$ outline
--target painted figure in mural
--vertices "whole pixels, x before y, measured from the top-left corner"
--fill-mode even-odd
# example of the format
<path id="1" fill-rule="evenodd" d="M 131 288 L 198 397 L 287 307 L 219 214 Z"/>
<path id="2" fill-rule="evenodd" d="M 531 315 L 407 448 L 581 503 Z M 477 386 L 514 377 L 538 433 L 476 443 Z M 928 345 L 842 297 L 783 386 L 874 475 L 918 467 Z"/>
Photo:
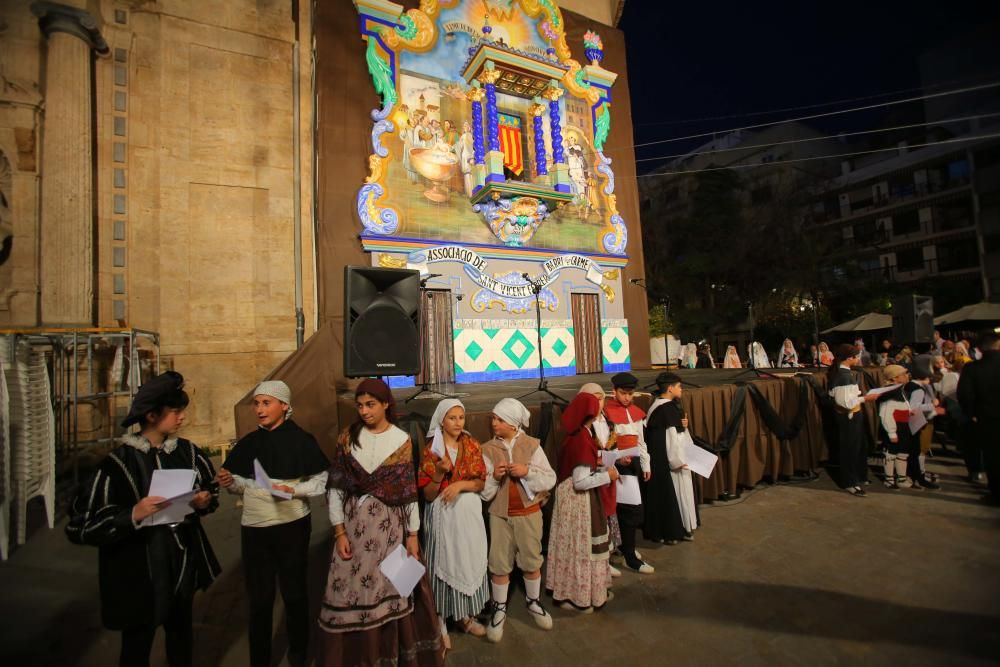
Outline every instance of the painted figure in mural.
<path id="1" fill-rule="evenodd" d="M 444 142 L 450 146 L 453 146 L 458 142 L 459 134 L 451 120 L 447 119 L 443 121 L 442 133 Z"/>
<path id="2" fill-rule="evenodd" d="M 571 138 L 570 145 L 567 150 L 567 160 L 569 175 L 573 183 L 573 191 L 576 196 L 576 203 L 582 212 L 586 207 L 587 177 L 585 162 L 582 147 L 575 143 L 575 139 Z"/>
<path id="3" fill-rule="evenodd" d="M 468 121 L 464 121 L 462 125 L 462 132 L 455 146 L 455 151 L 458 158 L 466 196 L 472 197 L 473 183 L 474 149 L 474 139 L 471 130 L 471 125 Z"/>
<path id="4" fill-rule="evenodd" d="M 406 120 L 406 126 L 400 131 L 400 137 L 403 142 L 403 165 L 410 183 L 418 183 L 418 175 L 414 169 L 411 158 L 411 152 L 414 145 L 416 134 L 416 125 L 413 115 Z"/>

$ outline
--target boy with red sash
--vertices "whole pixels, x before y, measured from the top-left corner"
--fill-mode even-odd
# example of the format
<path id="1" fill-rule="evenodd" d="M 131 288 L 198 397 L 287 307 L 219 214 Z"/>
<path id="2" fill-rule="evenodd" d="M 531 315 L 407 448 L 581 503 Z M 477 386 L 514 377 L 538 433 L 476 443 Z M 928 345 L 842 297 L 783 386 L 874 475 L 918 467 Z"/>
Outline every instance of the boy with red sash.
<path id="1" fill-rule="evenodd" d="M 629 456 L 615 463 L 621 477 L 617 482 L 617 513 L 622 543 L 619 549 L 627 567 L 642 574 L 652 574 L 655 568 L 643 561 L 635 548 L 636 529 L 643 523 L 643 510 L 639 496 L 639 475 L 647 482 L 650 477 L 650 461 L 643 433 L 644 411 L 632 402 L 638 379 L 630 373 L 623 372 L 612 376 L 613 394 L 605 403 L 604 414 L 614 429 L 617 440 L 617 448 L 622 451 L 638 447 L 640 452 L 638 459 Z"/>

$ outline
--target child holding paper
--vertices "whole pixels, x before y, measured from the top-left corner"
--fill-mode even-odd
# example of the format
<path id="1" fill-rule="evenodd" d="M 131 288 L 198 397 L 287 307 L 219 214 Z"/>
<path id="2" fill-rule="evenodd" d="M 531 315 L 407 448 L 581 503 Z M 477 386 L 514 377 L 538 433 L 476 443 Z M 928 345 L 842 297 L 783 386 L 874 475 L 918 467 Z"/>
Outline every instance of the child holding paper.
<path id="1" fill-rule="evenodd" d="M 866 439 L 864 435 L 865 423 L 861 410 L 864 403 L 876 400 L 878 396 L 870 394 L 864 396 L 851 369 L 860 363 L 860 349 L 850 344 L 837 345 L 827 372 L 827 384 L 829 396 L 833 399 L 837 425 L 841 482 L 842 488 L 855 497 L 866 497 L 863 485 L 867 483 L 868 472 Z"/>
<path id="2" fill-rule="evenodd" d="M 147 665 L 157 626 L 165 627 L 167 661 L 172 665 L 191 665 L 193 656 L 192 604 L 195 590 L 205 590 L 221 570 L 199 519 L 218 508 L 218 489 L 212 464 L 196 445 L 176 435 L 184 421 L 184 412 L 189 400 L 180 373 L 169 371 L 148 381 L 139 388 L 122 426 L 140 425 L 140 432 L 122 437 L 122 443 L 102 461 L 93 480 L 83 488 L 73 505 L 66 532 L 71 542 L 99 547 L 99 582 L 103 625 L 122 634 L 120 661 L 121 666 Z M 171 505 L 167 498 L 148 495 L 153 476 L 159 470 L 184 470 L 193 473 L 195 493 L 191 496 L 189 513 L 178 523 L 144 526 L 143 521 Z"/>
<path id="3" fill-rule="evenodd" d="M 672 373 L 661 373 L 656 379 L 659 396 L 650 407 L 646 424 L 653 429 L 658 441 L 662 432 L 663 452 L 656 452 L 660 448 L 653 445 L 653 475 L 660 473 L 662 478 L 663 456 L 669 471 L 670 483 L 674 492 L 674 503 L 677 513 L 676 517 L 672 511 L 668 516 L 670 521 L 661 526 L 668 541 L 675 543 L 678 538 L 676 519 L 680 519 L 680 539 L 693 542 L 693 532 L 700 525 L 695 502 L 691 472 L 685 462 L 684 448 L 693 444 L 687 431 L 688 421 L 680 402 L 684 390 L 680 377 Z"/>
<path id="4" fill-rule="evenodd" d="M 549 537 L 547 587 L 552 592 L 553 600 L 563 608 L 588 613 L 603 606 L 611 598 L 608 590 L 610 583 L 608 560 L 610 554 L 606 514 L 601 502 L 600 488 L 615 483 L 619 476 L 615 466 L 605 467 L 601 461 L 600 452 L 589 428 L 601 411 L 600 401 L 592 394 L 582 393 L 574 397 L 561 418 L 566 435 L 559 454 L 558 484 L 555 494 L 556 500 Z"/>
<path id="5" fill-rule="evenodd" d="M 905 389 L 910 380 L 909 372 L 903 366 L 891 364 L 885 367 L 883 373 L 890 386 L 894 387 L 893 391 L 882 393 L 877 396 L 877 407 L 882 438 L 885 451 L 884 484 L 887 488 L 895 490 L 913 485 L 907 478 L 907 465 L 910 454 L 913 436 L 910 431 L 909 424 L 911 409 Z"/>
<path id="6" fill-rule="evenodd" d="M 598 399 L 601 406 L 601 411 L 591 425 L 589 430 L 599 450 L 606 451 L 612 451 L 617 449 L 617 437 L 612 429 L 613 425 L 608 421 L 603 412 L 606 397 L 604 391 L 598 383 L 585 383 L 578 393 L 587 393 L 592 394 Z M 622 543 L 621 532 L 617 515 L 617 503 L 616 484 L 608 484 L 599 490 L 608 525 L 610 551 L 614 553 Z M 612 577 L 620 577 L 622 573 L 611 564 L 609 559 L 608 567 Z M 631 458 L 627 458 L 622 465 L 631 463 Z"/>
<path id="7" fill-rule="evenodd" d="M 491 422 L 494 438 L 483 444 L 483 453 L 487 471 L 486 483 L 480 497 L 488 503 L 491 542 L 489 546 L 488 565 L 491 576 L 490 620 L 487 629 L 487 640 L 496 643 L 502 639 L 507 610 L 510 575 L 516 563 L 523 573 L 528 613 L 540 629 L 549 630 L 552 626 L 552 618 L 541 603 L 541 568 L 544 562 L 542 551 L 543 522 L 541 508 L 555 483 L 556 477 L 538 440 L 523 431 L 529 425 L 530 414 L 523 404 L 512 398 L 504 398 L 494 407 Z"/>
<path id="8" fill-rule="evenodd" d="M 354 393 L 359 418 L 340 434 L 329 471 L 328 487 L 329 512 L 335 543 L 318 623 L 324 631 L 324 664 L 330 667 L 391 664 L 424 665 L 443 665 L 443 643 L 440 624 L 426 573 L 412 592 L 402 595 L 379 566 L 402 544 L 411 558 L 420 560 L 417 488 L 410 436 L 394 424 L 394 399 L 388 386 L 380 379 L 369 378 L 360 383 Z"/>
<path id="9" fill-rule="evenodd" d="M 328 461 L 314 437 L 292 421 L 291 390 L 283 381 L 264 381 L 254 390 L 253 407 L 259 426 L 235 445 L 219 472 L 219 482 L 228 492 L 242 496 L 241 553 L 250 609 L 248 635 L 251 666 L 271 665 L 272 618 L 277 581 L 285 608 L 289 664 L 306 665 L 309 633 L 309 617 L 307 588 L 308 552 L 311 534 L 310 497 L 323 495 L 326 489 Z"/>
<path id="10" fill-rule="evenodd" d="M 452 618 L 465 633 L 484 638 L 487 629 L 475 619 L 485 607 L 489 592 L 487 576 L 487 537 L 479 493 L 483 490 L 487 474 L 480 443 L 465 430 L 465 408 L 460 400 L 446 399 L 440 402 L 431 418 L 427 442 L 421 458 L 418 485 L 427 501 L 424 532 L 428 567 L 437 610 L 441 618 L 443 636 L 447 637 L 446 619 Z"/>
<path id="11" fill-rule="evenodd" d="M 620 450 L 639 448 L 639 456 L 621 460 L 616 463 L 620 477 L 616 484 L 616 515 L 621 537 L 619 552 L 624 559 L 626 567 L 641 574 L 653 574 L 654 567 L 642 561 L 640 554 L 635 548 L 637 530 L 643 523 L 643 507 L 641 497 L 640 480 L 647 483 L 651 476 L 650 459 L 644 436 L 645 412 L 632 401 L 639 380 L 627 371 L 612 376 L 613 394 L 604 404 L 604 415 L 614 430 L 617 445 Z"/>

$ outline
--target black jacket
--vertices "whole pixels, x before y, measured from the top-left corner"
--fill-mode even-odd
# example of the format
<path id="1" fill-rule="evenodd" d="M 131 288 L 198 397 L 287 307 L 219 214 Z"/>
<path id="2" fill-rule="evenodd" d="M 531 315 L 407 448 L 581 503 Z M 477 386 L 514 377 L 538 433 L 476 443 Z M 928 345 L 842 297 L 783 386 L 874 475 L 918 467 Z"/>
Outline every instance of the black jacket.
<path id="1" fill-rule="evenodd" d="M 1000 420 L 1000 350 L 988 350 L 983 353 L 982 359 L 966 364 L 962 370 L 957 391 L 958 399 L 963 413 L 969 417 L 982 421 L 987 419 Z"/>
<path id="2" fill-rule="evenodd" d="M 129 435 L 124 439 L 129 443 L 116 448 L 102 461 L 94 478 L 82 488 L 71 510 L 71 520 L 65 531 L 71 542 L 99 547 L 99 584 L 103 623 L 108 629 L 119 630 L 135 627 L 156 627 L 164 621 L 174 595 L 192 596 L 195 589 L 205 589 L 220 572 L 220 567 L 200 522 L 200 516 L 213 512 L 218 506 L 218 486 L 212 464 L 195 445 L 184 439 L 170 441 L 160 450 L 151 450 L 143 438 Z M 208 508 L 189 514 L 183 522 L 173 527 L 163 525 L 136 529 L 131 518 L 133 506 L 148 494 L 152 470 L 157 469 L 193 469 L 196 474 L 195 488 L 212 493 L 212 500 Z"/>

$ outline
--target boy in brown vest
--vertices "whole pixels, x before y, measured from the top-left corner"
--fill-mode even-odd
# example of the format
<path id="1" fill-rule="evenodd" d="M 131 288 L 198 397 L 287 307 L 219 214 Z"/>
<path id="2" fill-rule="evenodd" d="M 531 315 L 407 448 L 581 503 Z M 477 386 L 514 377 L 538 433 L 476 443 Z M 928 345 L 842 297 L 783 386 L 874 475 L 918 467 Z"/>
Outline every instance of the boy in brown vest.
<path id="1" fill-rule="evenodd" d="M 527 435 L 522 429 L 527 427 L 530 416 L 528 410 L 515 399 L 505 398 L 494 407 L 491 422 L 495 437 L 481 446 L 488 474 L 481 496 L 489 505 L 491 542 L 488 561 L 492 588 L 491 616 L 486 638 L 495 643 L 501 640 L 507 613 L 508 590 L 510 575 L 516 561 L 524 576 L 527 607 L 536 624 L 543 629 L 552 629 L 552 619 L 541 603 L 542 532 L 543 526 L 541 507 L 555 484 L 556 476 L 538 440 Z"/>

